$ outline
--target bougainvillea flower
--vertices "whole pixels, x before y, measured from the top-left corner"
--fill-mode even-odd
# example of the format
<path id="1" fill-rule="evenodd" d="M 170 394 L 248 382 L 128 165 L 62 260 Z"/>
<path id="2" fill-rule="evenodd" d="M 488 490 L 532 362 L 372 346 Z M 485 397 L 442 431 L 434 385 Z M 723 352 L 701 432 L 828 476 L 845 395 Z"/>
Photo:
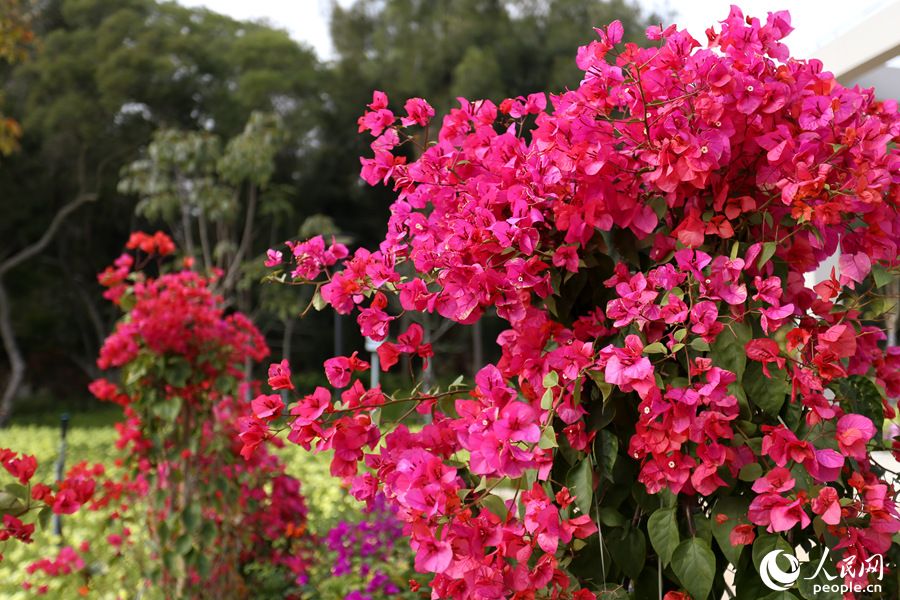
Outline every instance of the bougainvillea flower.
<path id="1" fill-rule="evenodd" d="M 875 435 L 876 429 L 869 418 L 856 414 L 848 414 L 841 417 L 837 422 L 836 437 L 840 450 L 846 456 L 859 460 L 866 459 L 866 445 Z"/>
<path id="2" fill-rule="evenodd" d="M 780 349 L 775 341 L 767 338 L 750 340 L 745 346 L 745 349 L 747 357 L 758 362 L 762 363 L 763 372 L 767 378 L 771 376 L 767 366 L 774 362 L 779 369 L 783 369 L 786 363 L 786 359 L 780 355 Z"/>

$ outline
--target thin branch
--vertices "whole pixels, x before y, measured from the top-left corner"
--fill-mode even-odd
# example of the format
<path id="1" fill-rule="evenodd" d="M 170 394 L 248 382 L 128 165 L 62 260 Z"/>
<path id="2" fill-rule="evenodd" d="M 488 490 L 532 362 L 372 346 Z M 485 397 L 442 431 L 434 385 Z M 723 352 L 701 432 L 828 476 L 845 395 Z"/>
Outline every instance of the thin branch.
<path id="1" fill-rule="evenodd" d="M 61 225 L 69 215 L 85 203 L 95 201 L 98 195 L 94 193 L 83 193 L 62 207 L 56 214 L 42 236 L 37 241 L 21 250 L 0 263 L 0 278 L 15 267 L 43 251 L 53 238 Z"/>

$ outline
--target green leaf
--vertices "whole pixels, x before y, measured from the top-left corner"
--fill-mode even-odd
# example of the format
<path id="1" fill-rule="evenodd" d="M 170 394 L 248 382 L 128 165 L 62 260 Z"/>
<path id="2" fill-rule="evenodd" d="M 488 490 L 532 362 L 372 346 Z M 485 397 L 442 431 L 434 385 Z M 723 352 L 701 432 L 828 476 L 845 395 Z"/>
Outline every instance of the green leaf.
<path id="1" fill-rule="evenodd" d="M 506 519 L 508 513 L 508 509 L 505 502 L 499 497 L 493 494 L 488 494 L 479 500 L 485 508 L 487 508 L 489 511 L 502 519 Z"/>
<path id="2" fill-rule="evenodd" d="M 694 600 L 704 600 L 709 596 L 715 574 L 715 557 L 708 543 L 700 538 L 690 538 L 681 542 L 675 550 L 672 559 L 672 568 L 681 584 L 690 594 Z"/>
<path id="3" fill-rule="evenodd" d="M 9 483 L 4 486 L 4 490 L 9 494 L 27 503 L 29 499 L 29 494 L 28 489 L 24 486 L 18 483 Z"/>
<path id="4" fill-rule="evenodd" d="M 42 530 L 46 530 L 50 522 L 51 518 L 53 514 L 52 507 L 46 506 L 39 511 L 38 515 L 37 520 Z"/>
<path id="5" fill-rule="evenodd" d="M 127 386 L 132 386 L 138 383 L 147 373 L 146 361 L 136 361 L 123 368 L 124 374 L 124 384 Z"/>
<path id="6" fill-rule="evenodd" d="M 601 392 L 603 400 L 606 401 L 611 394 L 613 388 L 612 384 L 605 382 L 604 374 L 603 371 L 588 371 L 587 374 L 595 384 Z"/>
<path id="7" fill-rule="evenodd" d="M 181 410 L 183 401 L 181 397 L 177 396 L 157 401 L 151 407 L 152 414 L 161 419 L 169 423 L 174 422 Z"/>
<path id="8" fill-rule="evenodd" d="M 538 444 L 540 448 L 545 449 L 555 448 L 558 447 L 556 435 L 555 431 L 552 426 L 547 425 L 541 432 L 541 436 Z"/>
<path id="9" fill-rule="evenodd" d="M 186 530 L 190 532 L 194 531 L 201 523 L 201 518 L 202 518 L 200 506 L 196 504 L 191 504 L 186 508 L 182 514 L 182 521 Z"/>
<path id="10" fill-rule="evenodd" d="M 675 512 L 675 508 L 660 508 L 649 517 L 647 528 L 651 543 L 659 556 L 663 566 L 668 565 L 676 548 L 679 544 L 680 538 Z"/>
<path id="11" fill-rule="evenodd" d="M 728 325 L 717 337 L 711 346 L 710 356 L 716 366 L 735 373 L 739 384 L 742 380 L 747 361 L 745 347 L 746 343 L 751 339 L 752 335 L 750 327 L 744 323 L 734 322 Z"/>
<path id="12" fill-rule="evenodd" d="M 646 354 L 666 353 L 667 351 L 666 347 L 662 343 L 658 342 L 653 343 L 648 345 L 643 348 L 643 352 Z"/>
<path id="13" fill-rule="evenodd" d="M 185 571 L 185 565 L 183 557 L 179 554 L 169 552 L 165 552 L 162 557 L 164 565 L 169 572 L 169 576 L 179 577 L 183 575 Z"/>
<path id="14" fill-rule="evenodd" d="M 766 263 L 771 259 L 775 252 L 777 247 L 775 242 L 764 242 L 763 246 L 757 261 L 757 268 L 761 269 L 765 263 Z"/>
<path id="15" fill-rule="evenodd" d="M 790 391 L 790 387 L 784 370 L 770 367 L 769 372 L 772 377 L 768 378 L 763 374 L 761 365 L 754 361 L 747 371 L 748 376 L 744 383 L 744 388 L 751 402 L 770 416 L 777 416 L 781 409 Z"/>
<path id="16" fill-rule="evenodd" d="M 893 278 L 891 273 L 880 264 L 872 264 L 871 271 L 876 289 L 877 288 L 882 288 L 891 282 Z"/>
<path id="17" fill-rule="evenodd" d="M 869 300 L 869 303 L 864 312 L 867 317 L 871 319 L 876 319 L 887 313 L 895 310 L 897 306 L 897 302 L 896 301 L 886 297 L 874 297 Z"/>
<path id="18" fill-rule="evenodd" d="M 583 514 L 590 514 L 593 497 L 593 471 L 590 458 L 588 456 L 570 471 L 567 480 L 568 487 L 574 492 L 575 502 Z"/>
<path id="19" fill-rule="evenodd" d="M 617 460 L 618 450 L 618 440 L 617 436 L 607 429 L 604 429 L 599 432 L 598 437 L 600 453 L 598 458 L 599 462 L 598 466 L 601 476 L 613 482 L 613 469 Z"/>
<path id="20" fill-rule="evenodd" d="M 579 375 L 576 379 L 574 383 L 573 392 L 573 404 L 577 406 L 581 404 L 581 400 L 582 392 L 584 381 L 584 375 Z"/>
<path id="21" fill-rule="evenodd" d="M 718 500 L 712 511 L 711 527 L 714 538 L 728 561 L 733 565 L 737 566 L 745 545 L 732 546 L 730 539 L 731 532 L 736 525 L 747 522 L 746 517 L 749 504 L 745 498 L 731 497 L 725 497 Z M 716 517 L 721 514 L 729 518 L 720 524 Z"/>
<path id="22" fill-rule="evenodd" d="M 541 398 L 541 406 L 542 410 L 550 410 L 553 406 L 554 399 L 553 392 L 552 388 L 547 388 L 543 394 Z"/>
<path id="23" fill-rule="evenodd" d="M 175 552 L 181 555 L 186 555 L 192 548 L 194 546 L 190 535 L 185 534 L 178 538 L 175 544 Z"/>
<path id="24" fill-rule="evenodd" d="M 327 306 L 327 302 L 322 296 L 319 289 L 317 288 L 313 296 L 312 301 L 313 306 L 316 311 L 321 311 Z"/>
<path id="25" fill-rule="evenodd" d="M 793 554 L 793 549 L 780 535 L 763 534 L 754 541 L 752 548 L 752 558 L 754 566 L 759 573 L 760 564 L 764 556 L 774 550 L 779 549 L 789 554 Z"/>
<path id="26" fill-rule="evenodd" d="M 762 476 L 762 466 L 757 463 L 748 463 L 741 468 L 738 477 L 741 481 L 754 482 Z"/>
<path id="27" fill-rule="evenodd" d="M 15 496 L 5 492 L 0 492 L 0 515 L 8 514 L 19 515 L 25 510 L 25 504 Z"/>
<path id="28" fill-rule="evenodd" d="M 177 388 L 181 388 L 186 386 L 192 372 L 192 369 L 186 360 L 181 358 L 168 359 L 165 369 L 165 379 L 168 383 Z"/>
<path id="29" fill-rule="evenodd" d="M 549 371 L 543 378 L 542 383 L 544 388 L 549 388 L 557 386 L 559 381 L 558 377 L 558 373 L 555 371 Z"/>
<path id="30" fill-rule="evenodd" d="M 198 556 L 196 565 L 199 572 L 202 576 L 206 577 L 210 574 L 212 565 L 210 560 L 204 553 L 200 553 Z"/>
<path id="31" fill-rule="evenodd" d="M 710 346 L 704 339 L 700 338 L 693 338 L 690 343 L 690 347 L 696 350 L 700 351 L 705 352 L 710 350 Z"/>
<path id="32" fill-rule="evenodd" d="M 602 524 L 608 527 L 623 527 L 626 522 L 625 518 L 615 509 L 608 507 L 601 507 L 599 511 L 599 518 Z"/>
<path id="33" fill-rule="evenodd" d="M 617 538 L 616 534 L 610 534 L 609 551 L 614 561 L 630 579 L 635 580 L 640 574 L 643 569 L 646 558 L 646 542 L 643 531 L 630 527 L 623 531 L 622 538 Z"/>
<path id="34" fill-rule="evenodd" d="M 207 547 L 214 543 L 218 535 L 218 531 L 215 525 L 212 521 L 206 520 L 201 527 L 200 536 L 202 543 Z"/>

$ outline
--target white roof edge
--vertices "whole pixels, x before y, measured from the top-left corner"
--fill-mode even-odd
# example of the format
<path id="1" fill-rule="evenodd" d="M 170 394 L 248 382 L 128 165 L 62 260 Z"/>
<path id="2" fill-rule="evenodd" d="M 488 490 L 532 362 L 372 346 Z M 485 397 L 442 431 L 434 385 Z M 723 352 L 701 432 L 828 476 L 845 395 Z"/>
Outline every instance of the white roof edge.
<path id="1" fill-rule="evenodd" d="M 811 54 L 822 61 L 826 70 L 831 71 L 841 83 L 848 83 L 865 73 L 879 66 L 900 53 L 900 1 L 895 1 L 879 10 Z"/>

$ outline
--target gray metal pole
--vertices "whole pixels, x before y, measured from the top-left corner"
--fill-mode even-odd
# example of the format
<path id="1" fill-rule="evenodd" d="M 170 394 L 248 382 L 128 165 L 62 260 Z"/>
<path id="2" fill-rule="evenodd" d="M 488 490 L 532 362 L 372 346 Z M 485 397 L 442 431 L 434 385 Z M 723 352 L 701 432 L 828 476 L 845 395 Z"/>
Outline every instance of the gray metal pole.
<path id="1" fill-rule="evenodd" d="M 67 433 L 70 417 L 68 413 L 61 414 L 61 438 L 59 454 L 56 464 L 56 481 L 61 482 L 64 478 L 65 462 L 67 447 Z M 54 513 L 52 522 L 54 534 L 58 536 L 62 536 L 62 520 L 59 514 Z"/>
<path id="2" fill-rule="evenodd" d="M 365 350 L 370 353 L 370 389 L 376 388 L 380 382 L 380 364 L 379 357 L 377 353 L 377 348 L 384 342 L 377 342 L 366 336 L 365 341 Z"/>

